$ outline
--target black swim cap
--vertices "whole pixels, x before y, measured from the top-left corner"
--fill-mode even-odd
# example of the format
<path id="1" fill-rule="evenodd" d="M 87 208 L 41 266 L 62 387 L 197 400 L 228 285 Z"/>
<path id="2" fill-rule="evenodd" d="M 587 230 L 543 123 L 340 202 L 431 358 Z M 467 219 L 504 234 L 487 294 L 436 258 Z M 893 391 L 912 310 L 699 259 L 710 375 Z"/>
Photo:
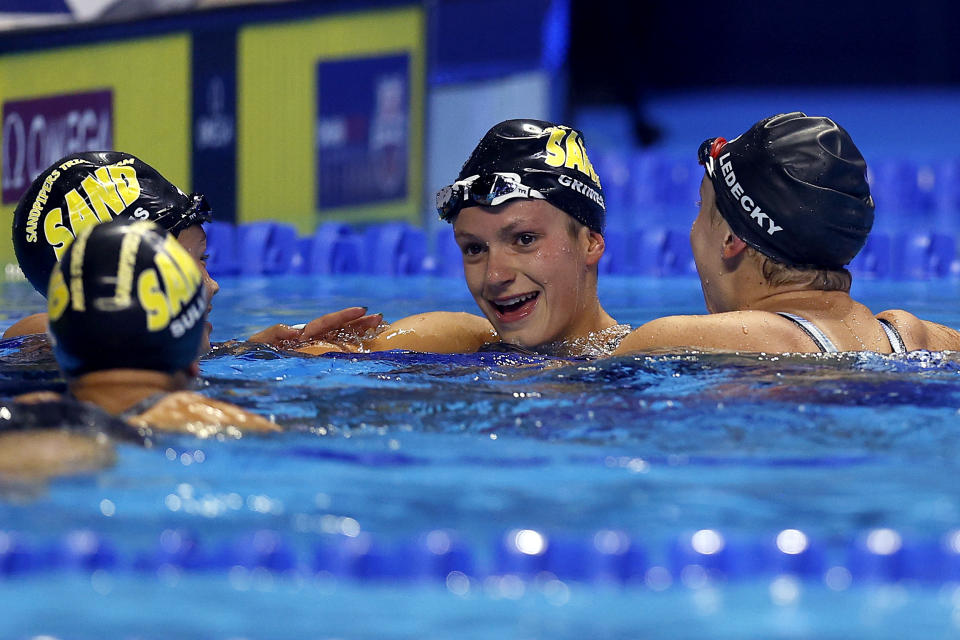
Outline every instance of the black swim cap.
<path id="1" fill-rule="evenodd" d="M 452 221 L 462 208 L 474 206 L 495 206 L 514 198 L 544 199 L 594 231 L 603 232 L 605 217 L 605 204 L 600 180 L 586 153 L 582 134 L 575 129 L 540 120 L 523 119 L 502 121 L 487 132 L 462 168 L 455 183 L 437 193 L 437 210 L 443 220 Z"/>
<path id="2" fill-rule="evenodd" d="M 850 262 L 864 245 L 874 220 L 874 205 L 866 178 L 866 163 L 846 131 L 827 117 L 809 117 L 800 112 L 779 115 L 760 121 L 742 135 L 728 142 L 721 138 L 709 139 L 701 145 L 698 155 L 715 190 L 717 208 L 734 233 L 750 246 L 779 262 L 799 268 L 840 269 Z"/>
<path id="3" fill-rule="evenodd" d="M 154 221 L 175 235 L 188 226 L 210 220 L 210 208 L 201 194 L 187 196 L 150 166 L 130 154 L 116 151 L 97 151 L 69 155 L 49 167 L 35 179 L 16 207 L 13 224 L 13 246 L 22 271 L 37 291 L 45 295 L 52 267 L 76 236 L 85 228 L 117 217 Z"/>
<path id="4" fill-rule="evenodd" d="M 112 368 L 148 369 L 171 373 L 185 369 L 200 355 L 208 298 L 197 263 L 174 237 L 152 222 L 119 219 L 112 222 L 85 228 L 68 247 L 59 263 L 54 265 L 49 284 L 48 307 L 50 330 L 56 359 L 67 377 Z"/>

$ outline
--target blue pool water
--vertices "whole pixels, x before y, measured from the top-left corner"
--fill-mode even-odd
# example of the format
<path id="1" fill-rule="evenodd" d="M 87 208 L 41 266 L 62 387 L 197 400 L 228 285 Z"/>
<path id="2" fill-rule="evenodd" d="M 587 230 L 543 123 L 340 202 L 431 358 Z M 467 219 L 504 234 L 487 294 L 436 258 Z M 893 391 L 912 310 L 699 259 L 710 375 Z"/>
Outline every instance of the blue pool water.
<path id="1" fill-rule="evenodd" d="M 120 445 L 117 466 L 97 475 L 59 479 L 46 487 L 5 485 L 0 511 L 0 634 L 5 638 L 448 638 L 745 638 L 955 637 L 960 631 L 960 429 L 960 357 L 946 354 L 807 356 L 663 354 L 578 362 L 505 354 L 443 356 L 403 353 L 301 358 L 263 348 L 242 353 L 220 348 L 203 362 L 203 392 L 272 415 L 289 430 L 280 436 L 221 442 L 162 436 L 151 449 Z M 473 310 L 461 281 L 437 279 L 292 278 L 224 281 L 214 309 L 215 341 L 242 336 L 275 321 L 297 322 L 345 305 L 366 304 L 392 318 L 427 309 Z M 697 280 L 605 279 L 600 297 L 613 316 L 633 325 L 666 313 L 696 313 L 703 310 Z M 956 282 L 856 282 L 854 293 L 874 310 L 902 306 L 930 319 L 960 327 Z M 6 397 L 20 389 L 57 387 L 56 374 L 12 365 L 14 344 L 0 345 L 0 390 Z M 41 306 L 25 284 L 6 284 L 0 293 L 9 323 Z"/>

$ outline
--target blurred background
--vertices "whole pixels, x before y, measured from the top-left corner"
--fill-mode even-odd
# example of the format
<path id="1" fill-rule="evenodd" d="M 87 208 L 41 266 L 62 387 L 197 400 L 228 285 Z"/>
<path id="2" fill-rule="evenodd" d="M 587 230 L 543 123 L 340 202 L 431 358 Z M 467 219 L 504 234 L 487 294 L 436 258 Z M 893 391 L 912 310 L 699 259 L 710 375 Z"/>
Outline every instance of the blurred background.
<path id="1" fill-rule="evenodd" d="M 218 274 L 372 272 L 457 274 L 460 259 L 432 208 L 435 190 L 452 181 L 472 148 L 490 125 L 512 116 L 554 120 L 580 127 L 607 194 L 609 227 L 606 271 L 627 274 L 685 275 L 693 271 L 685 239 L 701 174 L 693 155 L 707 136 L 734 137 L 765 116 L 794 109 L 832 117 L 848 129 L 868 160 L 877 209 L 876 234 L 852 268 L 865 277 L 943 277 L 957 275 L 956 240 L 960 217 L 960 51 L 953 39 L 960 22 L 960 5 L 946 0 L 765 2 L 619 2 L 571 0 L 296 0 L 265 2 L 229 0 L 0 0 L 0 98 L 2 102 L 2 211 L 8 216 L 33 177 L 64 154 L 83 149 L 118 148 L 140 156 L 185 190 L 203 191 L 215 208 L 218 224 L 211 228 L 211 270 Z M 0 236 L 0 259 L 15 276 L 9 234 Z"/>

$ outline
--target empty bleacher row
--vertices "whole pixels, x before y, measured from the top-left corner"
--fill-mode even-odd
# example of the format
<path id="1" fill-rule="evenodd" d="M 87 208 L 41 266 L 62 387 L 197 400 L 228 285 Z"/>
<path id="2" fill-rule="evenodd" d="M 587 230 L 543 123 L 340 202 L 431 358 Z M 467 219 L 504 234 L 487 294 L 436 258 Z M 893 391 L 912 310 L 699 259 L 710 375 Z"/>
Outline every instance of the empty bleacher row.
<path id="1" fill-rule="evenodd" d="M 463 274 L 460 253 L 449 229 L 441 229 L 433 240 L 436 251 L 428 252 L 430 241 L 425 231 L 405 223 L 391 223 L 356 229 L 344 224 L 332 223 L 322 224 L 311 237 L 299 237 L 293 226 L 280 223 L 258 222 L 235 226 L 216 222 L 208 225 L 208 268 L 215 277 L 229 276 L 364 274 L 392 276 L 423 275 L 458 277 Z M 956 254 L 956 237 L 950 234 L 916 230 L 892 234 L 880 231 L 872 233 L 866 246 L 849 267 L 855 276 L 868 278 L 923 279 L 960 276 L 960 262 Z M 696 274 L 686 228 L 652 228 L 628 231 L 609 229 L 605 235 L 607 251 L 600 265 L 601 273 L 640 276 L 692 276 Z"/>
<path id="2" fill-rule="evenodd" d="M 242 275 L 321 274 L 429 275 L 459 277 L 462 273 L 461 255 L 448 226 L 439 226 L 433 238 L 424 229 L 398 222 L 358 227 L 340 223 L 322 223 L 310 237 L 300 237 L 292 224 L 256 222 L 235 226 L 216 222 L 208 226 L 209 270 L 216 276 Z M 622 153 L 597 154 L 594 162 L 603 181 L 607 205 L 606 254 L 600 265 L 601 273 L 638 276 L 690 276 L 696 274 L 687 233 L 697 210 L 698 190 L 703 171 L 691 159 L 651 152 Z M 960 225 L 960 158 L 927 162 L 899 159 L 874 162 L 869 175 L 877 208 L 874 230 L 865 248 L 849 266 L 854 275 L 861 278 L 924 279 L 960 276 L 960 261 L 956 248 Z"/>

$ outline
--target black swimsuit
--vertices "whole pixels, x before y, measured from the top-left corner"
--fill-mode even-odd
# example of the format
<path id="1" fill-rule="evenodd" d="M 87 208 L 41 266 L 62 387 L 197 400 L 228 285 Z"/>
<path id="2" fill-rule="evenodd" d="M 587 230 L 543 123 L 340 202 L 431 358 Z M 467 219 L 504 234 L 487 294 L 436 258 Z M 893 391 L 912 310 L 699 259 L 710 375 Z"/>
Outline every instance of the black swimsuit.
<path id="1" fill-rule="evenodd" d="M 777 314 L 795 323 L 817 346 L 823 353 L 838 353 L 839 351 L 822 330 L 805 318 L 785 312 L 777 312 Z M 889 341 L 893 353 L 898 354 L 906 353 L 905 344 L 902 337 L 892 323 L 884 319 L 878 319 Z"/>

